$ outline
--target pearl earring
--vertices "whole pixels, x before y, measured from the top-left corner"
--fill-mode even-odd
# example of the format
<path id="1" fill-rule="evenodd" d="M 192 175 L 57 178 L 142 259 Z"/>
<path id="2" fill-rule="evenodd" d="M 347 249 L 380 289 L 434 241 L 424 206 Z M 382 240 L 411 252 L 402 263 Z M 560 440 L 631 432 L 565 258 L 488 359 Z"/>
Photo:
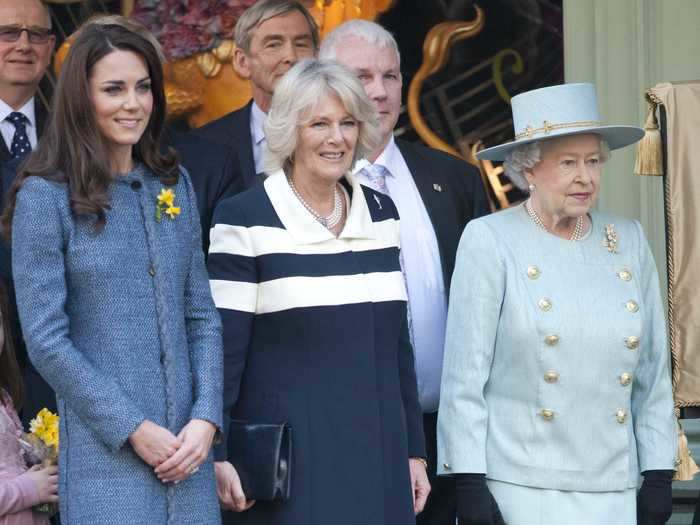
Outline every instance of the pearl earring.
<path id="1" fill-rule="evenodd" d="M 530 183 L 532 184 L 529 184 L 528 189 L 530 193 L 534 192 L 536 188 L 534 184 Z"/>

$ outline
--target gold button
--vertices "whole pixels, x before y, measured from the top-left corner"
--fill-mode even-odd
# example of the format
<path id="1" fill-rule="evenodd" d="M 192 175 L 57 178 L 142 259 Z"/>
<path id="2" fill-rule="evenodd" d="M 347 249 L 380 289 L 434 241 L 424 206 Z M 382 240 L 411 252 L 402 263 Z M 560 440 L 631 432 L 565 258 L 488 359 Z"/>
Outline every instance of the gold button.
<path id="1" fill-rule="evenodd" d="M 555 383 L 557 382 L 559 378 L 559 374 L 554 371 L 549 371 L 544 374 L 544 380 L 548 383 Z"/>
<path id="2" fill-rule="evenodd" d="M 620 384 L 623 386 L 628 386 L 631 384 L 632 380 L 632 374 L 628 373 L 622 373 L 620 376 Z"/>
<path id="3" fill-rule="evenodd" d="M 540 309 L 544 311 L 548 311 L 552 309 L 552 304 L 550 300 L 546 298 L 543 298 L 538 301 L 538 305 Z"/>
<path id="4" fill-rule="evenodd" d="M 554 411 L 549 409 L 542 409 L 541 412 L 541 416 L 547 421 L 551 421 L 554 417 Z"/>
<path id="5" fill-rule="evenodd" d="M 616 419 L 619 424 L 624 424 L 627 416 L 626 412 L 622 409 L 618 409 L 616 413 Z"/>
<path id="6" fill-rule="evenodd" d="M 628 300 L 625 306 L 627 310 L 632 313 L 636 313 L 639 309 L 639 307 L 637 303 L 633 300 Z"/>
<path id="7" fill-rule="evenodd" d="M 625 344 L 628 348 L 633 350 L 639 347 L 639 338 L 635 336 L 630 336 L 625 339 Z"/>
<path id="8" fill-rule="evenodd" d="M 545 343 L 549 346 L 553 346 L 557 345 L 560 339 L 559 336 L 553 334 L 546 337 L 545 338 Z"/>
<path id="9" fill-rule="evenodd" d="M 537 266 L 532 265 L 527 268 L 527 273 L 528 277 L 532 280 L 537 280 L 541 273 Z"/>
<path id="10" fill-rule="evenodd" d="M 451 467 L 449 463 L 444 463 L 443 465 L 444 469 L 449 470 L 451 469 Z"/>
<path id="11" fill-rule="evenodd" d="M 618 273 L 618 277 L 624 281 L 631 281 L 632 277 L 632 273 L 627 269 L 624 269 L 619 272 Z"/>

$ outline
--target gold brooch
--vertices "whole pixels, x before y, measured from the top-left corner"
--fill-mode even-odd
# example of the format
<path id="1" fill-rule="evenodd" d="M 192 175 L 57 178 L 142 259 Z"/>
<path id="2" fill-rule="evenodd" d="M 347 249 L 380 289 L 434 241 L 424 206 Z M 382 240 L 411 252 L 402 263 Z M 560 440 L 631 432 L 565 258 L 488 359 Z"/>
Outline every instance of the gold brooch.
<path id="1" fill-rule="evenodd" d="M 607 248 L 610 253 L 617 253 L 617 243 L 618 241 L 617 234 L 614 228 L 614 224 L 608 224 L 605 228 L 605 239 L 603 242 L 603 246 Z"/>

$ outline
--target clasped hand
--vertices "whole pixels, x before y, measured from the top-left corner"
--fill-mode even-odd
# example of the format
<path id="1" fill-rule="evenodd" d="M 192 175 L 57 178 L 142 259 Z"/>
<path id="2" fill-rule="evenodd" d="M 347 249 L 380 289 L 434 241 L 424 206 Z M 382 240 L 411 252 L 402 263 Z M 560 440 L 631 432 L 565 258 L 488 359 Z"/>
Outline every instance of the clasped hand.
<path id="1" fill-rule="evenodd" d="M 164 483 L 181 481 L 193 474 L 206 459 L 210 450 L 216 430 L 215 426 L 208 421 L 193 419 L 176 436 L 167 429 L 148 420 L 144 421 L 130 436 L 129 440 L 135 452 L 144 462 L 153 467 L 156 475 Z"/>

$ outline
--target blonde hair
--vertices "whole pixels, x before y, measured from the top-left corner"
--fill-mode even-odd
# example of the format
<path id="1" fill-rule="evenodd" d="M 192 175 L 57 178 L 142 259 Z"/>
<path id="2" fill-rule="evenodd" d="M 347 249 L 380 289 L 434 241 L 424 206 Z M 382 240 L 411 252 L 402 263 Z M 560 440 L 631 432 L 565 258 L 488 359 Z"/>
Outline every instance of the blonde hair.
<path id="1" fill-rule="evenodd" d="M 354 153 L 353 162 L 366 156 L 380 144 L 381 138 L 376 112 L 361 83 L 355 74 L 337 62 L 312 59 L 304 59 L 289 70 L 276 86 L 271 105 L 264 127 L 266 140 L 264 167 L 268 174 L 289 166 L 291 158 L 297 146 L 298 136 L 298 128 L 304 116 L 325 95 L 331 93 L 337 95 L 348 112 L 359 124 L 358 142 Z"/>

